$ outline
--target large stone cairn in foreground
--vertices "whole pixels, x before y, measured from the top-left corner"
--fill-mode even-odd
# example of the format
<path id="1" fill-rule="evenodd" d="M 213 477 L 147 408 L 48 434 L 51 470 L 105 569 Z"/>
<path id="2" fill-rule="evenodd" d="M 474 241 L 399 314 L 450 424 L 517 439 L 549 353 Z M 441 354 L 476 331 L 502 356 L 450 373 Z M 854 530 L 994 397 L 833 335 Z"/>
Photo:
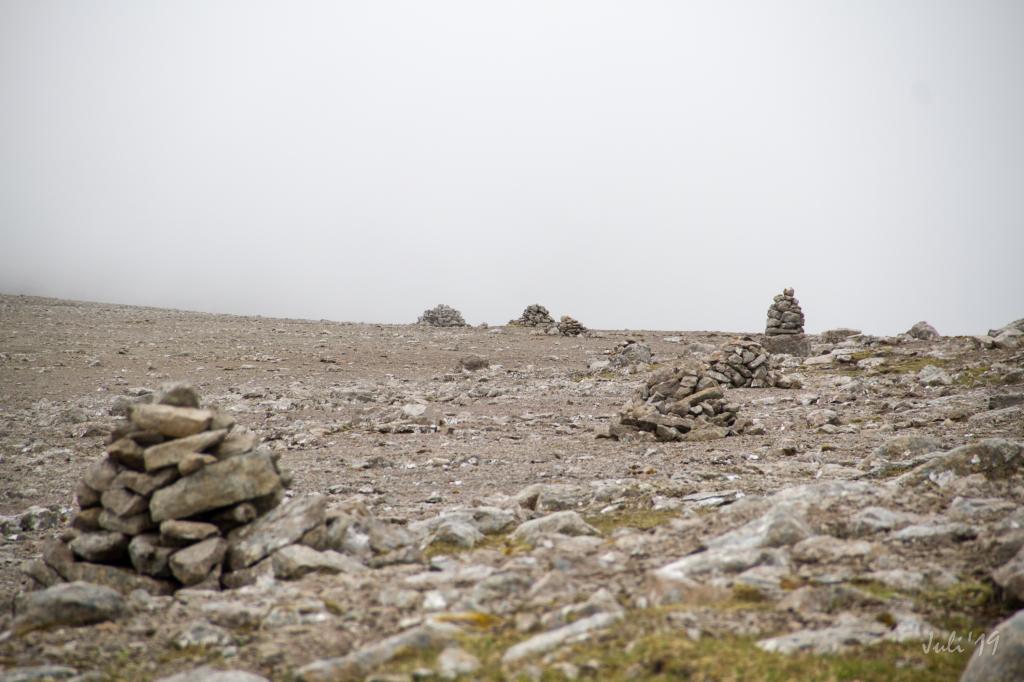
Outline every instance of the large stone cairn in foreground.
<path id="1" fill-rule="evenodd" d="M 549 328 L 555 326 L 556 322 L 551 316 L 549 311 L 543 305 L 537 304 L 531 304 L 525 308 L 520 318 L 509 321 L 510 326 Z"/>
<path id="2" fill-rule="evenodd" d="M 731 339 L 711 355 L 708 361 L 709 367 L 708 376 L 720 383 L 734 387 L 748 387 L 757 388 L 778 386 L 782 388 L 789 387 L 789 381 L 773 370 L 771 354 L 759 343 L 748 337 Z"/>
<path id="3" fill-rule="evenodd" d="M 565 315 L 561 317 L 557 327 L 559 333 L 563 336 L 580 336 L 588 331 L 581 323 L 568 315 Z"/>
<path id="4" fill-rule="evenodd" d="M 661 369 L 649 376 L 639 392 L 612 421 L 609 436 L 617 438 L 638 431 L 653 432 L 659 441 L 694 440 L 708 440 L 734 434 L 742 429 L 745 423 L 737 420 L 739 406 L 725 399 L 724 389 L 702 368 L 694 366 Z"/>
<path id="5" fill-rule="evenodd" d="M 84 581 L 104 585 L 126 593 L 138 588 L 154 594 L 166 594 L 183 587 L 217 590 L 255 582 L 250 567 L 285 545 L 310 540 L 309 532 L 324 532 L 324 500 L 305 498 L 279 507 L 290 477 L 278 468 L 276 453 L 257 445 L 256 434 L 244 429 L 233 429 L 234 419 L 213 409 L 200 409 L 198 396 L 191 387 L 179 383 L 161 389 L 153 403 L 132 405 L 128 418 L 114 427 L 104 456 L 92 465 L 75 490 L 79 509 L 69 529 L 44 544 L 42 561 L 29 562 L 23 570 L 38 584 L 45 587 L 64 581 Z"/>
<path id="6" fill-rule="evenodd" d="M 417 320 L 417 324 L 423 324 L 438 327 L 463 327 L 468 326 L 460 312 L 450 306 L 443 304 L 439 304 L 433 308 L 425 311 Z"/>
<path id="7" fill-rule="evenodd" d="M 769 336 L 782 335 L 795 335 L 804 333 L 804 316 L 798 300 L 794 296 L 794 289 L 786 288 L 783 293 L 775 296 L 772 304 L 769 308 L 767 315 L 767 321 L 765 334 Z"/>

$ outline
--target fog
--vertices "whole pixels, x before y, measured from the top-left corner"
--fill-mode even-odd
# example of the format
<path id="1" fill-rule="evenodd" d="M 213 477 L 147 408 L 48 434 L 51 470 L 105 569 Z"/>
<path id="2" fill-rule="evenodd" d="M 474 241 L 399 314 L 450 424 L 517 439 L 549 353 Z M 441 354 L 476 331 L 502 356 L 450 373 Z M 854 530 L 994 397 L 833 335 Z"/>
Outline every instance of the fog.
<path id="1" fill-rule="evenodd" d="M 808 332 L 849 325 L 874 333 L 899 333 L 924 318 L 946 334 L 983 332 L 1024 315 L 1024 3 L 972 1 L 603 2 L 598 0 L 349 2 L 0 0 L 0 291 L 221 312 L 373 322 L 409 322 L 439 301 L 460 309 L 470 323 L 504 323 L 535 301 L 595 328 L 762 330 L 771 296 L 793 285 L 807 316 Z"/>

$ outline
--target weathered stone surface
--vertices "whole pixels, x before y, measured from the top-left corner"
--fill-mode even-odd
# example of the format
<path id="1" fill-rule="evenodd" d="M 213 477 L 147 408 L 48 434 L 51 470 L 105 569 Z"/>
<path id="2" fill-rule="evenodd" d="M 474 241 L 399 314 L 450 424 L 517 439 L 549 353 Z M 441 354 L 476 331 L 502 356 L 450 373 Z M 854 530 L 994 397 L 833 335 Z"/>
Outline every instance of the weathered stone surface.
<path id="1" fill-rule="evenodd" d="M 109 445 L 107 449 L 107 453 L 111 459 L 118 463 L 135 470 L 140 470 L 144 467 L 143 452 L 143 448 L 134 440 L 129 437 L 124 437 Z"/>
<path id="2" fill-rule="evenodd" d="M 81 626 L 116 619 L 125 611 L 125 603 L 121 595 L 115 591 L 103 586 L 76 581 L 71 583 L 56 585 L 41 591 L 30 593 L 19 600 L 17 612 L 13 627 L 16 634 L 23 634 L 35 630 L 58 626 Z"/>
<path id="3" fill-rule="evenodd" d="M 75 489 L 75 495 L 76 501 L 80 509 L 85 509 L 99 505 L 101 500 L 101 493 L 91 488 L 84 479 L 78 482 Z"/>
<path id="4" fill-rule="evenodd" d="M 148 474 L 138 471 L 124 471 L 117 476 L 113 483 L 113 487 L 122 487 L 144 497 L 148 497 L 156 490 L 166 486 L 178 478 L 178 472 L 172 468 L 166 468 Z"/>
<path id="5" fill-rule="evenodd" d="M 513 541 L 534 545 L 545 534 L 554 533 L 572 536 L 587 535 L 598 535 L 598 531 L 584 521 L 582 517 L 575 511 L 559 511 L 542 517 L 525 522 L 517 527 L 510 536 Z"/>
<path id="6" fill-rule="evenodd" d="M 79 679 L 77 669 L 68 666 L 52 665 L 31 666 L 12 668 L 0 673 L 0 682 L 51 682 L 72 678 Z"/>
<path id="7" fill-rule="evenodd" d="M 155 527 L 155 525 L 149 513 L 147 512 L 125 517 L 121 517 L 106 509 L 102 509 L 98 519 L 99 526 L 103 529 L 132 536 L 142 533 Z"/>
<path id="8" fill-rule="evenodd" d="M 101 493 L 107 490 L 111 485 L 123 468 L 107 456 L 93 464 L 87 471 L 83 479 L 84 483 L 92 490 Z"/>
<path id="9" fill-rule="evenodd" d="M 404 652 L 419 651 L 444 646 L 452 642 L 461 631 L 455 626 L 430 621 L 369 645 L 343 657 L 317 660 L 297 670 L 297 682 L 335 682 L 339 680 L 360 679 L 369 671 L 393 659 Z"/>
<path id="10" fill-rule="evenodd" d="M 919 321 L 910 328 L 906 333 L 908 335 L 916 339 L 923 340 L 934 340 L 940 337 L 940 335 L 934 327 L 925 321 Z"/>
<path id="11" fill-rule="evenodd" d="M 594 631 L 607 628 L 622 619 L 623 615 L 620 611 L 610 613 L 599 613 L 581 619 L 557 629 L 536 635 L 509 648 L 502 657 L 502 663 L 506 665 L 513 665 L 524 659 L 540 655 L 559 647 L 571 640 L 576 641 Z"/>
<path id="12" fill-rule="evenodd" d="M 199 395 L 193 386 L 184 382 L 169 382 L 160 386 L 153 396 L 153 402 L 162 405 L 191 408 L 200 408 L 200 402 Z"/>
<path id="13" fill-rule="evenodd" d="M 216 431 L 208 431 L 185 437 L 172 440 L 147 448 L 144 453 L 145 469 L 149 472 L 165 467 L 176 466 L 186 457 L 194 453 L 200 453 L 219 444 L 227 434 L 226 429 Z"/>
<path id="14" fill-rule="evenodd" d="M 194 585 L 203 581 L 214 567 L 221 562 L 224 557 L 227 547 L 226 541 L 219 537 L 212 537 L 180 550 L 170 556 L 169 563 L 172 574 L 185 585 Z"/>
<path id="15" fill-rule="evenodd" d="M 42 551 L 42 557 L 44 562 L 58 573 L 64 580 L 71 581 L 75 579 L 73 576 L 75 561 L 74 555 L 70 548 L 63 542 L 56 538 L 46 538 L 43 544 Z"/>
<path id="16" fill-rule="evenodd" d="M 214 451 L 218 458 L 222 459 L 250 452 L 259 442 L 258 436 L 249 429 L 241 428 L 236 428 L 228 433 L 223 440 Z"/>
<path id="17" fill-rule="evenodd" d="M 245 502 L 216 513 L 212 518 L 213 522 L 229 530 L 233 528 L 250 522 L 256 519 L 258 515 L 256 507 L 252 503 Z"/>
<path id="18" fill-rule="evenodd" d="M 160 523 L 160 533 L 161 541 L 170 546 L 181 546 L 201 541 L 218 534 L 219 530 L 215 524 L 202 522 L 175 520 L 168 520 Z"/>
<path id="19" fill-rule="evenodd" d="M 182 476 L 187 476 L 199 470 L 208 465 L 218 461 L 217 457 L 211 455 L 199 453 L 191 453 L 186 455 L 177 463 L 177 469 Z"/>
<path id="20" fill-rule="evenodd" d="M 125 534 L 106 531 L 98 531 L 89 533 L 83 533 L 70 542 L 69 546 L 73 553 L 86 561 L 103 562 L 118 562 L 126 558 L 129 539 Z"/>
<path id="21" fill-rule="evenodd" d="M 1005 564 L 1001 566 L 992 573 L 993 581 L 1003 589 L 1008 594 L 1012 596 L 1018 601 L 1024 602 L 1024 549 L 1021 549 L 1015 557 Z"/>
<path id="22" fill-rule="evenodd" d="M 470 676 L 477 672 L 481 666 L 479 659 L 458 646 L 449 646 L 438 655 L 437 660 L 438 675 L 444 680 L 454 680 L 464 676 Z"/>
<path id="23" fill-rule="evenodd" d="M 232 571 L 250 566 L 282 547 L 297 542 L 306 532 L 325 522 L 325 498 L 319 494 L 302 498 L 297 498 L 280 506 L 251 524 L 231 533 L 227 564 Z M 220 466 L 235 460 L 228 460 L 215 466 Z"/>
<path id="24" fill-rule="evenodd" d="M 21 574 L 31 579 L 35 585 L 44 588 L 59 584 L 63 582 L 63 578 L 52 568 L 40 559 L 34 559 L 22 562 L 19 566 L 19 570 Z M 0 682 L 2 682 L 2 677 L 0 677 Z"/>
<path id="25" fill-rule="evenodd" d="M 267 678 L 254 673 L 240 670 L 221 670 L 206 666 L 203 666 L 165 677 L 159 678 L 154 682 L 270 682 Z"/>
<path id="26" fill-rule="evenodd" d="M 256 452 L 230 458 L 207 467 L 154 493 L 150 502 L 150 512 L 154 521 L 159 522 L 170 519 L 178 519 L 260 497 L 271 493 L 281 485 L 270 455 Z"/>
<path id="27" fill-rule="evenodd" d="M 184 407 L 177 407 L 166 405 L 143 404 L 133 406 L 130 415 L 131 420 L 140 430 L 151 430 L 172 438 L 184 438 L 205 431 L 208 427 L 213 417 L 213 411 Z"/>
<path id="28" fill-rule="evenodd" d="M 162 578 L 166 578 L 171 576 L 168 563 L 170 555 L 174 552 L 175 548 L 159 545 L 159 536 L 153 532 L 134 537 L 129 544 L 128 549 L 131 562 L 136 571 L 142 574 Z"/>
<path id="29" fill-rule="evenodd" d="M 304 545 L 289 545 L 275 552 L 271 557 L 274 573 L 277 578 L 286 580 L 299 578 L 310 573 L 360 573 L 366 570 L 365 566 L 352 557 L 330 550 L 321 552 Z"/>
<path id="30" fill-rule="evenodd" d="M 124 595 L 130 594 L 134 590 L 140 589 L 153 595 L 165 595 L 170 594 L 175 590 L 171 583 L 135 573 L 133 570 L 109 565 L 85 562 L 77 562 L 71 567 L 69 580 L 79 580 L 109 587 Z"/>
<path id="31" fill-rule="evenodd" d="M 1018 680 L 1024 679 L 1024 610 L 1020 610 L 1013 616 L 999 624 L 993 632 L 987 634 L 982 642 L 978 644 L 961 677 L 959 682 L 986 682 Z"/>
<path id="32" fill-rule="evenodd" d="M 896 486 L 908 486 L 917 485 L 930 481 L 937 484 L 947 478 L 980 474 L 991 480 L 1004 480 L 1020 470 L 1024 461 L 1021 444 L 999 438 L 992 438 L 979 441 L 944 452 L 895 479 Z"/>
<path id="33" fill-rule="evenodd" d="M 112 487 L 102 493 L 101 502 L 103 508 L 118 516 L 127 517 L 142 513 L 148 509 L 148 503 L 147 499 L 124 488 Z"/>
<path id="34" fill-rule="evenodd" d="M 228 589 L 235 589 L 249 585 L 260 584 L 266 582 L 273 582 L 275 577 L 272 558 L 267 558 L 249 567 L 229 572 L 223 573 L 221 577 L 221 584 Z"/>
<path id="35" fill-rule="evenodd" d="M 71 524 L 73 528 L 88 532 L 100 529 L 99 518 L 103 510 L 99 507 L 92 507 L 78 512 L 72 519 Z"/>

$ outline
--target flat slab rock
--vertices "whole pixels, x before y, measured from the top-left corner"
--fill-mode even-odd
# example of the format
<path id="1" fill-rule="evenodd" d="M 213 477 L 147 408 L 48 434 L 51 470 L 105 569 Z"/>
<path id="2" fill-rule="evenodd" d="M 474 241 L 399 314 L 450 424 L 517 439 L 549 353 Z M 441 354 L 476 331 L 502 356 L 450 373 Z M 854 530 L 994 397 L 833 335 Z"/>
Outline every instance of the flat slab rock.
<path id="1" fill-rule="evenodd" d="M 54 586 L 44 590 L 30 593 L 19 601 L 14 627 L 15 633 L 22 634 L 35 630 L 58 626 L 80 626 L 112 620 L 120 616 L 125 611 L 125 603 L 121 594 L 110 588 L 84 582 L 73 582 Z"/>
<path id="2" fill-rule="evenodd" d="M 311 495 L 286 502 L 262 517 L 231 535 L 228 550 L 228 567 L 232 570 L 238 570 L 252 565 L 279 549 L 296 542 L 308 531 L 323 523 L 325 519 L 326 499 L 321 495 Z"/>
<path id="3" fill-rule="evenodd" d="M 268 453 L 252 453 L 231 458 L 206 467 L 154 493 L 150 503 L 150 513 L 153 521 L 160 522 L 170 519 L 181 519 L 269 494 L 281 486 L 280 478 Z"/>

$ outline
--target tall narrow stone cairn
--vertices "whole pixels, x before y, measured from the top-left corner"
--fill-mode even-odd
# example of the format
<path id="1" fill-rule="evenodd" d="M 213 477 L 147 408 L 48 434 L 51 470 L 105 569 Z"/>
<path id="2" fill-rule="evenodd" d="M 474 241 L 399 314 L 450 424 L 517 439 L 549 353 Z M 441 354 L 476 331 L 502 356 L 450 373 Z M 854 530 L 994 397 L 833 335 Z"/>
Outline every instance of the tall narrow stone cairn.
<path id="1" fill-rule="evenodd" d="M 798 300 L 794 296 L 794 289 L 786 288 L 783 293 L 775 296 L 772 304 L 769 308 L 765 334 L 770 336 L 779 335 L 789 335 L 804 334 L 804 316 Z"/>
<path id="2" fill-rule="evenodd" d="M 581 323 L 568 315 L 565 315 L 561 317 L 557 327 L 559 333 L 563 336 L 580 336 L 588 331 Z"/>
<path id="3" fill-rule="evenodd" d="M 748 337 L 731 339 L 711 355 L 708 361 L 709 367 L 708 376 L 720 383 L 734 387 L 750 387 L 754 388 L 775 387 L 786 388 L 790 387 L 790 381 L 773 369 L 771 354 L 759 343 Z"/>
<path id="4" fill-rule="evenodd" d="M 659 441 L 697 440 L 710 440 L 738 433 L 745 427 L 747 421 L 738 421 L 739 405 L 726 399 L 723 388 L 698 365 L 661 369 L 650 375 L 637 394 L 612 421 L 609 432 L 610 437 L 617 438 L 642 431 L 653 432 Z"/>
<path id="5" fill-rule="evenodd" d="M 556 322 L 551 316 L 548 310 L 543 305 L 537 304 L 531 304 L 525 308 L 520 318 L 510 321 L 509 326 L 549 328 L 555 326 Z"/>
<path id="6" fill-rule="evenodd" d="M 168 594 L 181 587 L 216 589 L 246 585 L 271 568 L 264 559 L 274 553 L 274 563 L 282 562 L 278 555 L 293 543 L 315 544 L 316 535 L 326 533 L 323 497 L 301 498 L 279 506 L 291 477 L 278 467 L 276 453 L 259 446 L 253 432 L 234 428 L 234 419 L 213 409 L 200 409 L 198 396 L 192 388 L 178 383 L 157 393 L 155 403 L 132 405 L 128 418 L 114 427 L 104 456 L 92 465 L 75 490 L 79 509 L 68 529 L 44 543 L 42 559 L 26 563 L 22 570 L 40 586 L 79 580 L 104 585 L 125 593 L 139 588 L 154 594 Z"/>
<path id="7" fill-rule="evenodd" d="M 460 312 L 450 306 L 443 304 L 439 304 L 433 308 L 425 311 L 417 320 L 417 324 L 423 324 L 436 327 L 463 327 L 468 326 Z"/>

